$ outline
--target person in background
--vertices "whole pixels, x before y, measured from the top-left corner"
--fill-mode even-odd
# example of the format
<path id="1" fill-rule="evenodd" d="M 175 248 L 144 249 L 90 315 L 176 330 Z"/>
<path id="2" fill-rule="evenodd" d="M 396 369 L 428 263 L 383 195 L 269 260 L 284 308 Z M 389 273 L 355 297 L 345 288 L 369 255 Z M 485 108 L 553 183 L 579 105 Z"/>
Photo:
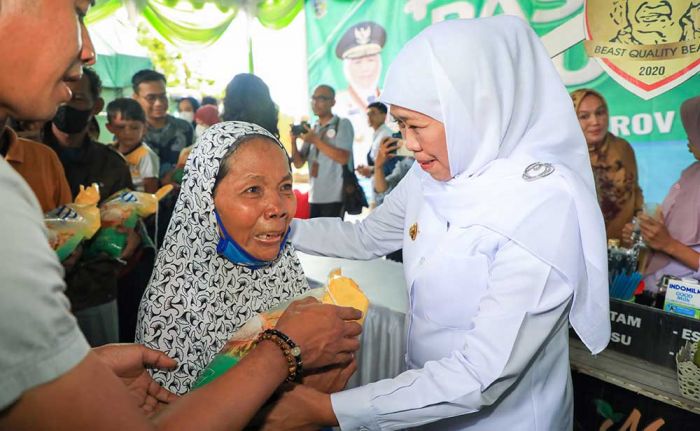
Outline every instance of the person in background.
<path id="1" fill-rule="evenodd" d="M 155 193 L 159 186 L 159 159 L 153 150 L 143 142 L 146 126 L 145 114 L 139 103 L 132 99 L 120 98 L 109 103 L 107 107 L 107 128 L 115 137 L 114 147 L 126 160 L 130 170 L 134 190 L 149 193 Z"/>
<path id="2" fill-rule="evenodd" d="M 268 131 L 274 136 L 279 138 L 278 121 L 278 109 L 271 97 L 267 84 L 260 78 L 255 75 L 247 73 L 242 73 L 235 76 L 227 85 L 225 98 L 223 103 L 224 111 L 221 117 L 225 121 L 241 121 L 259 125 Z"/>
<path id="3" fill-rule="evenodd" d="M 416 160 L 412 157 L 396 157 L 396 151 L 399 145 L 406 145 L 403 141 L 399 139 L 390 137 L 384 139 L 380 146 L 376 156 L 373 177 L 373 190 L 375 194 L 375 202 L 376 206 L 380 206 L 384 201 L 385 197 L 393 190 L 410 170 Z M 386 258 L 398 262 L 403 262 L 403 255 L 402 248 L 391 253 L 387 254 Z M 386 170 L 384 168 L 388 162 L 395 158 L 397 161 L 389 175 L 385 175 Z"/>
<path id="4" fill-rule="evenodd" d="M 130 172 L 124 158 L 111 147 L 92 141 L 88 134 L 90 120 L 103 109 L 104 103 L 101 97 L 101 81 L 96 72 L 87 67 L 78 81 L 68 83 L 73 96 L 68 103 L 60 107 L 55 117 L 44 129 L 44 142 L 57 153 L 62 162 L 74 199 L 81 185 L 88 186 L 94 183 L 99 185 L 101 202 L 122 189 L 133 189 Z M 117 296 L 118 276 L 122 268 L 122 263 L 106 255 L 90 256 L 82 255 L 74 266 L 65 273 L 67 288 L 66 293 L 72 304 L 72 309 L 85 336 L 92 347 L 119 341 Z M 140 237 L 133 230 L 129 230 L 127 244 L 121 257 L 124 261 L 130 258 L 140 243 Z"/>
<path id="5" fill-rule="evenodd" d="M 360 165 L 355 169 L 359 174 L 367 178 L 372 177 L 375 167 L 375 160 L 381 144 L 384 139 L 392 136 L 393 132 L 386 124 L 387 106 L 380 102 L 372 102 L 367 109 L 367 121 L 374 131 L 372 139 L 372 143 L 366 157 L 367 161 L 367 165 Z M 401 159 L 393 157 L 389 159 L 385 159 L 384 168 L 384 176 L 389 175 L 392 171 L 395 164 Z M 374 202 L 375 206 L 379 204 L 375 195 Z"/>
<path id="6" fill-rule="evenodd" d="M 372 144 L 366 156 L 367 161 L 367 165 L 361 165 L 357 167 L 357 171 L 362 175 L 368 178 L 372 176 L 375 160 L 381 144 L 384 139 L 392 136 L 393 132 L 386 123 L 387 109 L 386 105 L 380 102 L 373 102 L 368 106 L 367 113 L 367 121 L 374 131 L 372 139 Z M 387 168 L 387 175 L 393 168 L 393 164 Z"/>
<path id="7" fill-rule="evenodd" d="M 0 155 L 21 175 L 31 188 L 38 200 L 42 210 L 45 213 L 62 205 L 72 202 L 71 190 L 66 179 L 64 169 L 55 152 L 40 143 L 19 137 L 12 128 L 5 126 L 0 135 Z"/>
<path id="8" fill-rule="evenodd" d="M 204 105 L 198 109 L 195 115 L 196 128 L 195 129 L 195 144 L 197 143 L 205 131 L 212 126 L 220 122 L 218 111 L 213 105 Z M 194 145 L 187 147 L 181 151 L 173 178 L 177 183 L 181 183 L 186 162 L 194 146 Z"/>
<path id="9" fill-rule="evenodd" d="M 334 115 L 332 109 L 335 104 L 335 92 L 333 88 L 327 85 L 320 85 L 315 89 L 311 99 L 312 110 L 319 119 L 312 129 L 307 128 L 305 133 L 298 136 L 291 132 L 292 152 L 292 161 L 297 169 L 301 168 L 305 162 L 309 161 L 310 192 L 309 190 L 310 218 L 323 217 L 336 217 L 343 218 L 344 211 L 341 199 L 343 180 L 342 165 L 352 165 L 353 128 L 349 120 Z M 304 142 L 301 149 L 297 148 L 296 141 L 300 136 Z"/>
<path id="10" fill-rule="evenodd" d="M 392 136 L 393 132 L 386 123 L 387 109 L 386 105 L 380 102 L 373 102 L 368 106 L 367 113 L 368 123 L 374 131 L 372 142 L 372 146 L 367 156 L 367 161 L 370 166 L 374 165 L 381 144 L 384 139 Z M 389 172 L 394 168 L 391 165 Z"/>
<path id="11" fill-rule="evenodd" d="M 166 89 L 166 79 L 164 75 L 154 70 L 143 70 L 136 73 L 132 78 L 132 85 L 134 93 L 132 97 L 140 103 L 145 113 L 148 127 L 143 141 L 158 155 L 160 166 L 159 178 L 163 184 L 173 183 L 176 190 L 160 201 L 156 224 L 158 234 L 155 239 L 157 244 L 161 243 L 167 229 L 177 198 L 177 189 L 179 185 L 173 182 L 172 177 L 175 170 L 180 152 L 186 147 L 193 144 L 193 129 L 191 124 L 184 120 L 176 118 L 168 114 L 168 97 Z"/>
<path id="12" fill-rule="evenodd" d="M 201 104 L 202 106 L 211 105 L 217 107 L 217 111 L 219 102 L 218 101 L 215 97 L 211 96 L 205 96 L 202 98 L 202 102 Z"/>
<path id="13" fill-rule="evenodd" d="M 605 220 L 607 239 L 622 239 L 622 230 L 643 207 L 643 194 L 638 182 L 637 166 L 634 151 L 627 141 L 614 135 L 608 131 L 609 121 L 609 113 L 607 103 L 601 94 L 591 89 L 580 89 L 571 93 L 572 98 L 582 131 L 586 140 L 597 189 L 599 204 Z"/>
<path id="14" fill-rule="evenodd" d="M 688 277 L 700 280 L 700 97 L 694 97 L 684 102 L 681 107 L 681 117 L 688 139 L 688 149 L 696 160 L 683 171 L 679 180 L 673 185 L 656 214 L 640 214 L 639 221 L 643 241 L 653 252 L 645 272 L 645 290 L 657 293 L 659 280 L 666 274 L 681 278 Z M 623 238 L 630 241 L 633 231 L 633 225 L 629 222 L 623 231 Z"/>
<path id="15" fill-rule="evenodd" d="M 62 271 L 55 254 L 49 246 L 38 203 L 24 180 L 4 160 L 0 158 L 0 201 L 4 203 L 0 237 L 0 346 L 0 430 L 27 431 L 52 429 L 58 431 L 82 429 L 117 430 L 188 429 L 241 430 L 252 416 L 286 378 L 289 372 L 285 354 L 274 342 L 264 340 L 240 363 L 217 382 L 178 400 L 153 382 L 146 368 L 174 368 L 176 363 L 161 353 L 136 345 L 113 345 L 90 350 L 70 312 L 70 305 L 63 292 Z M 83 20 L 93 2 L 89 0 L 18 0 L 3 3 L 0 13 L 0 43 L 5 60 L 0 65 L 0 124 L 8 117 L 48 120 L 55 114 L 57 105 L 70 101 L 72 94 L 65 83 L 80 80 L 82 65 L 95 62 L 94 49 Z M 278 323 L 277 329 L 287 334 L 301 347 L 305 363 L 317 367 L 339 362 L 338 350 L 331 347 L 352 323 L 343 321 L 362 317 L 360 311 L 306 302 L 293 304 Z M 155 417 L 153 412 L 171 401 L 172 405 Z"/>
<path id="16" fill-rule="evenodd" d="M 178 100 L 177 109 L 179 118 L 188 122 L 192 124 L 194 128 L 196 124 L 194 120 L 196 111 L 200 108 L 200 103 L 193 97 L 188 96 L 182 98 Z"/>
<path id="17" fill-rule="evenodd" d="M 166 89 L 167 82 L 164 75 L 154 70 L 143 70 L 136 73 L 132 78 L 132 85 L 134 93 L 132 97 L 140 103 L 145 113 L 148 126 L 144 140 L 155 152 L 160 158 L 160 177 L 174 169 L 181 151 L 193 143 L 193 130 L 191 122 L 176 118 L 168 114 L 168 97 Z"/>
<path id="18" fill-rule="evenodd" d="M 47 123 L 43 131 L 43 142 L 56 152 L 64 168 L 73 199 L 78 194 L 80 185 L 88 186 L 96 182 L 100 189 L 100 201 L 125 188 L 133 188 L 128 166 L 122 157 L 111 148 L 91 139 L 88 133 L 90 121 L 104 108 L 104 102 L 101 97 L 102 83 L 96 72 L 90 68 L 86 68 L 80 81 L 68 83 L 74 95 L 68 103 L 60 107 L 52 121 Z"/>
<path id="19" fill-rule="evenodd" d="M 113 101 L 107 106 L 108 130 L 117 138 L 113 146 L 126 160 L 130 170 L 135 190 L 154 194 L 158 189 L 159 160 L 156 154 L 142 141 L 146 128 L 146 121 L 145 114 L 140 104 L 133 99 L 125 98 L 120 98 Z M 117 297 L 119 320 L 119 338 L 121 342 L 134 342 L 137 315 L 139 303 L 152 272 L 155 258 L 155 251 L 153 245 L 150 241 L 142 241 L 142 246 L 137 249 L 119 274 Z M 153 219 L 149 219 L 148 227 L 152 227 Z M 145 236 L 147 231 L 141 230 L 141 235 Z"/>
<path id="20" fill-rule="evenodd" d="M 204 132 L 210 127 L 214 125 L 219 123 L 221 120 L 219 116 L 218 110 L 215 106 L 211 105 L 204 105 L 198 109 L 195 115 L 195 122 L 196 124 L 195 135 L 198 140 Z"/>

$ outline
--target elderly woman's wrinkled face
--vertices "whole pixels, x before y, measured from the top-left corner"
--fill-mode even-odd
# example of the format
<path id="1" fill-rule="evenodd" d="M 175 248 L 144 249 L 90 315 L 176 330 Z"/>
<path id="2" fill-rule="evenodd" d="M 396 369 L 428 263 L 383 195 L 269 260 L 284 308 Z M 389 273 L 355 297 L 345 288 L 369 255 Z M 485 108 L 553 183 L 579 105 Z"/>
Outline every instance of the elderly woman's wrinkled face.
<path id="1" fill-rule="evenodd" d="M 415 111 L 398 106 L 392 104 L 391 113 L 399 127 L 407 149 L 413 152 L 416 161 L 422 169 L 438 181 L 449 181 L 452 177 L 449 162 L 445 129 L 443 123 L 431 117 Z"/>
<path id="2" fill-rule="evenodd" d="M 292 189 L 292 177 L 286 153 L 275 142 L 263 137 L 253 139 L 241 145 L 227 161 L 228 172 L 217 186 L 214 198 L 215 206 L 229 235 L 248 253 L 259 260 L 271 261 L 277 258 L 283 240 L 296 210 L 296 198 Z"/>
<path id="3" fill-rule="evenodd" d="M 578 119 L 588 145 L 595 146 L 603 142 L 608 130 L 609 120 L 609 116 L 607 108 L 601 99 L 595 95 L 589 94 L 582 99 L 577 112 Z"/>

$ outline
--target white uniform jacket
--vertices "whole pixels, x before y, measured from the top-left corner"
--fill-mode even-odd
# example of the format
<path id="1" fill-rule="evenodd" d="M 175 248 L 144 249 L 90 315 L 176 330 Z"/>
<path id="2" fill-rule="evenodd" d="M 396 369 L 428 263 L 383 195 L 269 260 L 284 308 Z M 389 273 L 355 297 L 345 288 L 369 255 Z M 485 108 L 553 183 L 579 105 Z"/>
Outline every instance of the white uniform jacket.
<path id="1" fill-rule="evenodd" d="M 459 228 L 443 225 L 424 200 L 419 179 L 411 171 L 381 205 L 361 223 L 351 224 L 328 218 L 293 222 L 291 239 L 297 248 L 306 253 L 355 259 L 373 259 L 403 247 L 405 275 L 409 292 L 407 363 L 409 370 L 396 377 L 332 395 L 332 405 L 342 430 L 426 429 L 435 430 L 505 430 L 548 431 L 572 429 L 573 402 L 568 349 L 568 317 L 573 291 L 558 271 L 509 239 L 482 226 Z"/>

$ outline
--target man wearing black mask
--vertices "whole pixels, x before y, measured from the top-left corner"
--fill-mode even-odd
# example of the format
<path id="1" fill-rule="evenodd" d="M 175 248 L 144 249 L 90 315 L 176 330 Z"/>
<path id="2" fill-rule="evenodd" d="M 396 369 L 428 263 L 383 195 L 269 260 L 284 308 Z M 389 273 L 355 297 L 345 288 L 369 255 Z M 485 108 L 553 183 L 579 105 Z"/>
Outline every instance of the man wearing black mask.
<path id="1" fill-rule="evenodd" d="M 73 94 L 71 101 L 59 108 L 53 120 L 43 128 L 43 142 L 51 147 L 58 155 L 63 165 L 73 196 L 77 195 L 80 185 L 88 186 L 96 182 L 100 187 L 101 201 L 123 188 L 132 188 L 130 172 L 123 158 L 108 146 L 92 141 L 88 134 L 90 121 L 104 108 L 104 100 L 100 97 L 102 88 L 101 80 L 94 70 L 86 68 L 81 80 L 70 84 Z"/>
<path id="2" fill-rule="evenodd" d="M 56 152 L 63 165 L 73 196 L 77 195 L 80 185 L 100 184 L 101 201 L 124 188 L 133 188 L 129 169 L 123 157 L 107 146 L 93 141 L 88 134 L 90 120 L 103 109 L 104 102 L 101 96 L 101 80 L 94 70 L 85 67 L 83 77 L 79 81 L 67 83 L 73 92 L 71 101 L 59 108 L 53 120 L 43 128 L 43 142 Z M 117 295 L 117 277 L 124 264 L 107 256 L 87 257 L 81 256 L 77 264 L 66 270 L 67 295 L 71 301 L 72 309 L 85 336 L 92 347 L 119 341 L 118 315 L 116 299 Z M 139 236 L 131 232 L 122 259 L 127 259 L 139 243 Z"/>

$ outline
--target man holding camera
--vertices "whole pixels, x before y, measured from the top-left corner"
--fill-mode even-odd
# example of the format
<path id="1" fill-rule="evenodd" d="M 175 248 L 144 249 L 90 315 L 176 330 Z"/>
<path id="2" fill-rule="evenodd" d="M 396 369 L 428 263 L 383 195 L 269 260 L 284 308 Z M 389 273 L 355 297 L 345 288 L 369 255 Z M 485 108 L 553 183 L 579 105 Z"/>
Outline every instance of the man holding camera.
<path id="1" fill-rule="evenodd" d="M 349 120 L 340 118 L 332 113 L 332 109 L 335 104 L 335 92 L 333 88 L 327 85 L 320 85 L 315 90 L 311 98 L 312 111 L 319 119 L 312 129 L 308 124 L 302 124 L 303 128 L 293 127 L 291 135 L 292 146 L 292 159 L 295 167 L 300 168 L 308 160 L 310 188 L 309 196 L 310 218 L 323 217 L 343 217 L 344 210 L 341 199 L 343 180 L 342 166 L 347 164 L 352 172 L 352 147 L 354 136 L 353 128 Z M 301 149 L 296 148 L 296 138 L 301 138 L 304 142 Z"/>

